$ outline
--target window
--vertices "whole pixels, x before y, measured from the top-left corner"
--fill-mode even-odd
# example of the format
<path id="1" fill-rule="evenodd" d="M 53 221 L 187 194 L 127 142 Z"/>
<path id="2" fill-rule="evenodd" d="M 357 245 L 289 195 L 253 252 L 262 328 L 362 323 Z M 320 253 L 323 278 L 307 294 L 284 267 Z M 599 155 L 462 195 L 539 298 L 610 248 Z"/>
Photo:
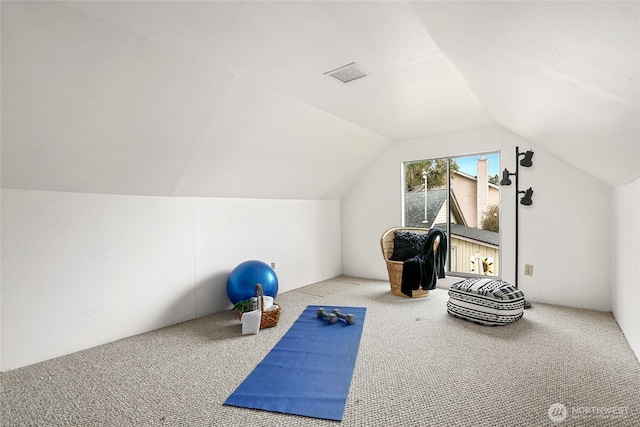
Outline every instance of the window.
<path id="1" fill-rule="evenodd" d="M 448 239 L 447 272 L 465 275 L 483 275 L 500 276 L 500 245 L 499 222 L 500 189 L 498 185 L 499 153 L 486 153 L 473 156 L 421 160 L 404 163 L 404 208 L 403 222 L 406 227 L 439 228 L 446 232 Z"/>

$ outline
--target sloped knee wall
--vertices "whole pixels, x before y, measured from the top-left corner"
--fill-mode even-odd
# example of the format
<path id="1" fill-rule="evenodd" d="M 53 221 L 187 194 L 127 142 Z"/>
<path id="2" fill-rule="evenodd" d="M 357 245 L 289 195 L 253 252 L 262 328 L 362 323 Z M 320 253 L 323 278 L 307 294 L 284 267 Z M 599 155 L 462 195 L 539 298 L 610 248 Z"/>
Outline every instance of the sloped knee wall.
<path id="1" fill-rule="evenodd" d="M 275 262 L 282 292 L 340 274 L 340 201 L 179 198 L 147 197 L 12 190 L 2 190 L 2 284 L 0 301 L 2 321 L 2 372 L 230 308 L 226 293 L 226 277 L 236 264 L 247 259 L 260 259 L 266 262 Z"/>

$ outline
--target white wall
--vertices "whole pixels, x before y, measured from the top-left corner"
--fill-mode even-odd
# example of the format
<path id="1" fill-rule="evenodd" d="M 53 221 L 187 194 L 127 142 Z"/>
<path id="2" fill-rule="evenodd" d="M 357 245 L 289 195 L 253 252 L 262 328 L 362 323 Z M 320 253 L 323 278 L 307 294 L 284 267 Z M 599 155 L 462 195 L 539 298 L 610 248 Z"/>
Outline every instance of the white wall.
<path id="1" fill-rule="evenodd" d="M 247 200 L 149 197 L 11 190 L 2 190 L 2 301 L 2 371 L 12 369 L 215 312 L 232 307 L 226 296 L 226 277 L 234 266 L 245 259 L 261 259 L 267 262 L 275 261 L 281 292 L 340 274 L 340 201 Z"/>
<path id="2" fill-rule="evenodd" d="M 342 201 L 342 262 L 344 274 L 386 280 L 387 276 L 379 245 L 380 236 L 386 229 L 401 225 L 401 165 L 403 161 L 448 156 L 470 155 L 485 151 L 501 151 L 501 169 L 515 170 L 515 146 L 519 145 L 520 151 L 535 150 L 533 168 L 520 168 L 520 189 L 534 188 L 534 203 L 531 207 L 520 206 L 520 260 L 519 285 L 529 300 L 562 305 L 611 311 L 610 262 L 608 255 L 612 245 L 609 224 L 611 188 L 605 184 L 509 131 L 496 125 L 469 131 L 394 142 L 367 170 L 360 180 Z M 515 189 L 511 186 L 502 191 L 501 218 L 503 279 L 513 283 L 515 277 L 514 254 L 514 205 Z M 522 275 L 525 262 L 534 265 L 534 276 L 530 277 Z"/>
<path id="3" fill-rule="evenodd" d="M 613 277 L 613 313 L 637 358 L 640 359 L 640 312 L 637 307 L 640 300 L 640 264 L 637 257 L 640 252 L 640 180 L 636 180 L 624 186 L 618 187 L 614 190 L 612 210 L 614 245 L 612 253 Z"/>
<path id="4" fill-rule="evenodd" d="M 241 199 L 196 199 L 196 224 L 195 255 L 198 311 L 196 316 L 203 316 L 229 307 L 226 291 L 221 293 L 220 284 L 226 284 L 227 273 L 235 266 L 246 259 L 258 259 L 269 263 L 275 261 L 280 293 L 341 274 L 340 233 L 340 201 L 257 200 Z"/>

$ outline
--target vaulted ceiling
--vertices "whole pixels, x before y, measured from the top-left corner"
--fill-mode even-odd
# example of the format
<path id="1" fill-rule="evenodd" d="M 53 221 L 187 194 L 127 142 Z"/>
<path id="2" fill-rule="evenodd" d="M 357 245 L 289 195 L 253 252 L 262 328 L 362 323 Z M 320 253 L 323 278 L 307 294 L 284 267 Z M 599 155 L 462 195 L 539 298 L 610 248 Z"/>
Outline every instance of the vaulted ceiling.
<path id="1" fill-rule="evenodd" d="M 502 125 L 613 186 L 640 178 L 640 18 L 638 2 L 209 2 L 2 2 L 2 187 L 10 188 L 145 195 L 280 198 L 341 198 L 370 161 L 391 141 L 469 129 L 494 124 Z M 372 73 L 367 77 L 344 85 L 324 73 L 354 61 Z"/>

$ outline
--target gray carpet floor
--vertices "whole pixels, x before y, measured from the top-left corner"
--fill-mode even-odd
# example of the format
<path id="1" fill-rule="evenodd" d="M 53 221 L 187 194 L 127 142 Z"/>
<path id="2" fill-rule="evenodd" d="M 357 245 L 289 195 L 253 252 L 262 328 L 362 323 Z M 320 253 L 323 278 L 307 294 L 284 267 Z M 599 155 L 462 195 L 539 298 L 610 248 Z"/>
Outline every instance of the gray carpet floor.
<path id="1" fill-rule="evenodd" d="M 640 366 L 611 314 L 535 303 L 518 322 L 502 327 L 484 327 L 449 316 L 446 311 L 447 289 L 435 289 L 427 298 L 411 299 L 391 295 L 388 283 L 343 276 L 280 294 L 276 299 L 283 309 L 278 326 L 253 335 L 242 336 L 239 320 L 230 310 L 15 370 L 2 373 L 1 426 L 429 426 L 640 426 Z M 331 307 L 340 305 L 368 307 L 359 352 L 342 423 L 333 421 L 224 406 L 226 399 L 278 341 L 309 304 Z"/>

